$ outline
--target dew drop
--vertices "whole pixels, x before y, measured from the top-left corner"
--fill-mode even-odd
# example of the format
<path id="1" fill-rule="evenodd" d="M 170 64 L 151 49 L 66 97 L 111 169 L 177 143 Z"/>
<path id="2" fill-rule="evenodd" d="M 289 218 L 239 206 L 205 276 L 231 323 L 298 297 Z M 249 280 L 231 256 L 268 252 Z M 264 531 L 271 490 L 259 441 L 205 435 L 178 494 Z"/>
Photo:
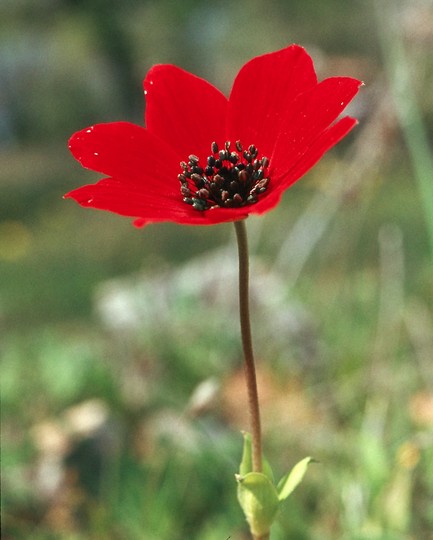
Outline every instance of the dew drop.
<path id="1" fill-rule="evenodd" d="M 94 156 L 99 156 L 99 153 L 98 152 L 94 152 Z"/>

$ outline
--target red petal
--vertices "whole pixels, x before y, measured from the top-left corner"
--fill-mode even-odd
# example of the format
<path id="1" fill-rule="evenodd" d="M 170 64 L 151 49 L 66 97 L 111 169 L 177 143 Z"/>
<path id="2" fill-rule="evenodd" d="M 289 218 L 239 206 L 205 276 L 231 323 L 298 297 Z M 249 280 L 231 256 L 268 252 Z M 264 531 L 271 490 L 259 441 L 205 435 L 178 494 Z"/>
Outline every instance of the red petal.
<path id="1" fill-rule="evenodd" d="M 100 124 L 88 128 L 74 134 L 69 141 L 69 148 L 76 159 L 85 167 L 98 172 L 115 177 L 127 184 L 135 184 L 148 193 L 163 190 L 168 195 L 173 194 L 179 195 L 179 184 L 176 176 L 180 170 L 179 163 L 179 158 L 172 149 L 163 142 L 151 135 L 145 128 L 124 122 Z"/>
<path id="2" fill-rule="evenodd" d="M 121 180 L 110 178 L 105 178 L 94 184 L 86 185 L 71 191 L 64 196 L 64 198 L 72 198 L 82 206 L 111 211 L 126 216 L 144 216 L 149 209 L 155 209 L 151 212 L 159 212 L 162 210 L 168 212 L 176 212 L 178 207 L 182 208 L 187 205 L 182 200 L 179 191 L 176 197 L 168 196 L 163 189 L 158 193 L 150 193 L 144 185 L 126 183 Z"/>
<path id="3" fill-rule="evenodd" d="M 298 162 L 282 180 L 283 189 L 286 189 L 300 178 L 319 161 L 322 156 L 331 148 L 335 145 L 350 132 L 357 123 L 356 119 L 349 117 L 344 117 L 336 123 L 331 126 L 317 138 L 307 151 Z"/>
<path id="4" fill-rule="evenodd" d="M 173 65 L 156 65 L 149 71 L 144 82 L 144 86 L 146 97 L 146 125 L 149 131 L 166 142 L 182 155 L 182 159 L 186 161 L 190 154 L 195 154 L 203 160 L 210 154 L 211 142 L 216 141 L 220 144 L 224 143 L 227 100 L 223 94 L 208 82 Z"/>
<path id="5" fill-rule="evenodd" d="M 124 216 L 137 217 L 136 225 L 141 226 L 147 223 L 161 221 L 173 221 L 178 223 L 196 225 L 208 225 L 246 218 L 251 207 L 232 209 L 218 208 L 203 212 L 197 211 L 183 201 L 177 176 L 180 170 L 178 157 L 171 148 L 144 129 L 133 124 L 123 123 L 97 124 L 73 135 L 70 140 L 69 147 L 74 156 L 83 166 L 104 174 L 112 174 L 115 178 L 106 178 L 94 184 L 84 186 L 67 193 L 64 198 L 72 198 L 82 206 L 111 211 Z"/>
<path id="6" fill-rule="evenodd" d="M 246 210 L 246 207 L 228 209 L 219 207 L 203 212 L 192 210 L 185 216 L 181 215 L 177 216 L 171 215 L 168 219 L 167 217 L 157 218 L 136 218 L 133 223 L 136 227 L 140 228 L 149 224 L 164 221 L 172 221 L 183 225 L 206 226 L 215 225 L 221 223 L 232 222 L 246 219 L 250 213 L 251 207 Z"/>
<path id="7" fill-rule="evenodd" d="M 180 192 L 174 197 L 166 196 L 163 190 L 158 194 L 150 194 L 140 186 L 128 184 L 113 178 L 106 178 L 94 184 L 83 186 L 66 194 L 63 198 L 72 198 L 82 206 L 109 211 L 125 216 L 138 218 L 135 223 L 136 226 L 142 226 L 148 223 L 166 221 L 176 222 L 181 224 L 200 225 L 208 225 L 246 218 L 250 207 L 246 208 L 229 209 L 219 208 L 202 212 L 196 210 L 182 201 Z"/>
<path id="8" fill-rule="evenodd" d="M 255 204 L 251 206 L 250 212 L 261 214 L 270 210 L 276 206 L 279 202 L 283 192 L 303 176 L 308 170 L 312 168 L 319 159 L 331 148 L 336 144 L 357 124 L 357 120 L 349 117 L 345 117 L 330 127 L 318 137 L 307 151 L 293 168 L 287 172 L 286 176 L 270 183 L 268 190 L 264 196 Z"/>
<path id="9" fill-rule="evenodd" d="M 245 146 L 255 143 L 261 154 L 270 157 L 279 132 L 282 119 L 296 96 L 317 84 L 317 80 L 311 58 L 301 46 L 293 45 L 282 50 L 254 58 L 243 66 L 236 78 L 229 98 L 228 117 L 228 140 L 235 140 L 240 139 Z"/>
<path id="10" fill-rule="evenodd" d="M 298 96 L 291 105 L 282 125 L 271 159 L 273 175 L 274 180 L 286 174 L 299 160 L 313 143 L 336 119 L 359 90 L 361 82 L 352 78 L 336 77 L 324 80 L 312 89 Z"/>

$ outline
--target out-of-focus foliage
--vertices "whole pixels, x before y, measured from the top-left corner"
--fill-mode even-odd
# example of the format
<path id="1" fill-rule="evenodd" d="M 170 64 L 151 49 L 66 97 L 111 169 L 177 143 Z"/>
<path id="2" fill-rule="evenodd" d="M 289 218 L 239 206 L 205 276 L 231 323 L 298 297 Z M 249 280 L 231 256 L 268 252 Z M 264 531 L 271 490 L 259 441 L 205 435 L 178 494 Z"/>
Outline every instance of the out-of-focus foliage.
<path id="1" fill-rule="evenodd" d="M 243 516 L 237 504 L 235 479 L 242 447 L 241 429 L 248 429 L 237 318 L 236 261 L 231 224 L 199 229 L 162 224 L 136 231 L 125 218 L 79 208 L 61 194 L 98 176 L 82 170 L 68 154 L 67 139 L 74 131 L 96 122 L 126 120 L 143 123 L 142 79 L 152 63 L 172 62 L 208 79 L 228 93 L 234 74 L 248 58 L 296 42 L 308 47 L 321 76 L 350 75 L 363 79 L 367 85 L 349 112 L 360 118 L 360 126 L 285 196 L 280 207 L 263 218 L 247 220 L 252 250 L 252 302 L 266 453 L 279 477 L 307 454 L 321 462 L 310 466 L 304 481 L 285 504 L 271 540 L 302 539 L 393 540 L 430 540 L 433 527 L 433 349 L 432 256 L 424 193 L 416 182 L 418 159 L 429 166 L 433 136 L 432 8 L 430 2 L 363 2 L 356 0 L 151 1 L 127 0 L 1 0 L 0 5 L 0 305 L 2 376 L 2 536 L 12 539 L 52 539 L 241 540 L 247 538 Z M 411 121 L 393 106 L 406 107 L 408 91 L 423 130 L 423 156 L 410 151 Z M 395 64 L 396 43 L 404 49 L 408 65 Z"/>

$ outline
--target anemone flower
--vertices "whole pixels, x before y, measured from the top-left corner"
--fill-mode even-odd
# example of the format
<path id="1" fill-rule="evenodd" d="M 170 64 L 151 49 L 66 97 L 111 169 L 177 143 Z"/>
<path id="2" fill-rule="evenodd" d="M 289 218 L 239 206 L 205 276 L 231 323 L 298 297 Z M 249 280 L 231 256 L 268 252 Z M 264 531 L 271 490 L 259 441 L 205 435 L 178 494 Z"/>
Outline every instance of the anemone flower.
<path id="1" fill-rule="evenodd" d="M 256 57 L 244 65 L 236 77 L 228 99 L 210 83 L 173 65 L 157 65 L 151 68 L 144 81 L 144 92 L 146 99 L 145 128 L 125 121 L 97 124 L 74 134 L 69 141 L 69 149 L 82 166 L 107 176 L 96 183 L 78 188 L 65 195 L 83 206 L 96 208 L 135 218 L 134 223 L 138 227 L 153 222 L 169 221 L 192 225 L 207 225 L 244 219 L 250 214 L 261 214 L 270 210 L 278 204 L 284 191 L 305 174 L 325 153 L 345 136 L 357 122 L 351 117 L 338 118 L 360 88 L 360 81 L 347 77 L 334 77 L 318 82 L 311 58 L 301 46 L 292 45 L 279 51 Z"/>

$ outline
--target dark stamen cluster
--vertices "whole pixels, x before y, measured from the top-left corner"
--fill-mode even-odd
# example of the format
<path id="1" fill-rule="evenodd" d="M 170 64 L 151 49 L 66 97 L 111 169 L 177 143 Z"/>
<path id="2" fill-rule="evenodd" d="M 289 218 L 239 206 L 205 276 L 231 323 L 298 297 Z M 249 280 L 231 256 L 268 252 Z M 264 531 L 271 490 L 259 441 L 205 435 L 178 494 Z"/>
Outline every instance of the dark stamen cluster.
<path id="1" fill-rule="evenodd" d="M 227 141 L 223 149 L 219 150 L 217 143 L 213 142 L 211 146 L 211 154 L 207 159 L 207 164 L 203 168 L 199 163 L 199 158 L 192 154 L 188 157 L 189 161 L 180 163 L 183 172 L 178 175 L 181 185 L 181 192 L 184 198 L 184 202 L 191 205 L 197 210 L 202 211 L 216 207 L 236 208 L 256 203 L 260 194 L 265 193 L 270 180 L 267 174 L 269 160 L 265 157 L 258 159 L 258 150 L 254 145 L 250 145 L 247 150 L 243 150 L 240 140 L 235 142 L 236 151 L 230 151 L 231 142 Z"/>

